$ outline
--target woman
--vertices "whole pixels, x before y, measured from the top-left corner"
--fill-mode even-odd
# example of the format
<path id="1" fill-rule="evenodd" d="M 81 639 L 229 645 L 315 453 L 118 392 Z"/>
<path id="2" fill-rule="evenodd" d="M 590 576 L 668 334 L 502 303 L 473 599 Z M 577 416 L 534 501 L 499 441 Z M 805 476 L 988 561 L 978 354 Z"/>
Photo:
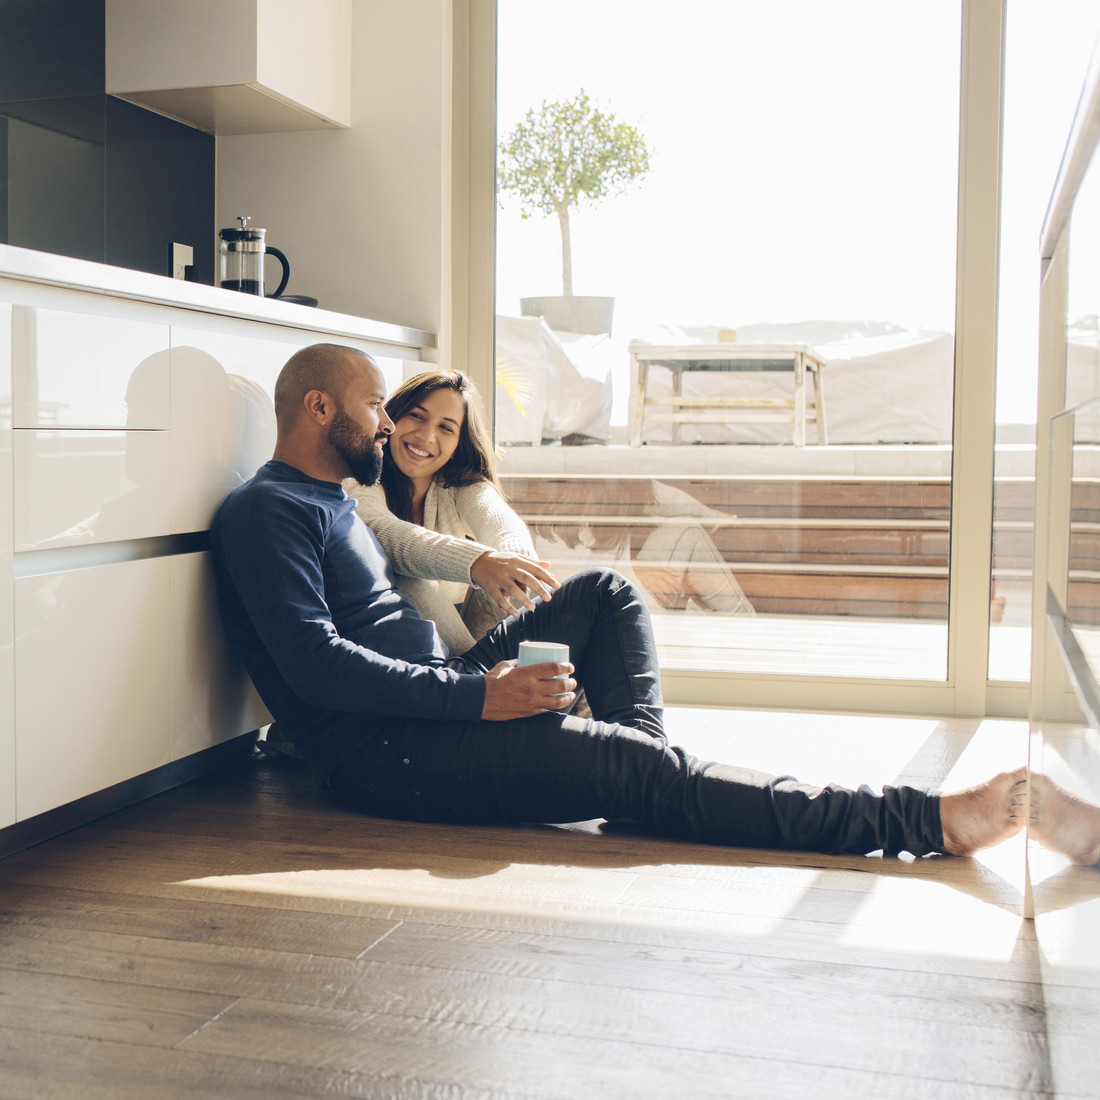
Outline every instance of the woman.
<path id="1" fill-rule="evenodd" d="M 476 581 L 470 570 L 484 554 L 498 551 L 535 560 L 533 544 L 525 524 L 506 503 L 496 475 L 492 443 L 481 416 L 479 396 L 471 380 L 459 371 L 432 369 L 411 378 L 395 390 L 385 406 L 396 427 L 387 443 L 381 480 L 376 487 L 347 482 L 344 489 L 356 499 L 358 515 L 372 528 L 394 566 L 398 586 L 424 617 L 432 619 L 452 654 L 463 653 L 505 616 L 499 604 L 508 586 L 504 585 L 492 594 L 470 585 Z M 522 568 L 512 566 L 511 573 L 522 576 Z M 423 574 L 447 579 L 428 580 Z"/>

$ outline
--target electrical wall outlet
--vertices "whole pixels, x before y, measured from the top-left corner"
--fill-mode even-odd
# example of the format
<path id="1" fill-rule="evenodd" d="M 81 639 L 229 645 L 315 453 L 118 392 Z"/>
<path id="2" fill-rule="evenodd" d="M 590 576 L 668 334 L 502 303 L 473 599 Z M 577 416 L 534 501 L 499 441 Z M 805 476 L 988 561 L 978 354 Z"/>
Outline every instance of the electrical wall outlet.
<path id="1" fill-rule="evenodd" d="M 171 246 L 171 255 L 172 277 L 181 280 L 186 279 L 186 267 L 193 265 L 194 259 L 193 246 L 173 242 Z"/>

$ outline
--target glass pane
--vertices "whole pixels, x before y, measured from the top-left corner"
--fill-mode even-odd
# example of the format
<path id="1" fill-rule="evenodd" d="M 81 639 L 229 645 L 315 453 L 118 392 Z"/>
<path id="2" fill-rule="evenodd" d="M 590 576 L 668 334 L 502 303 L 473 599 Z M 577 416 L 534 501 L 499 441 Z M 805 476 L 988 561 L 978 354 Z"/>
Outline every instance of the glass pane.
<path id="1" fill-rule="evenodd" d="M 1096 860 L 1094 824 L 1100 803 L 1100 573 L 1097 557 L 1097 535 L 1100 525 L 1100 397 L 1096 397 L 1052 420 L 1050 432 L 1050 496 L 1045 654 L 1034 686 L 1031 752 L 1031 814 L 1028 869 L 1040 946 L 1048 1019 L 1062 1021 L 1079 1015 L 1079 990 L 1096 984 L 1100 969 L 1100 952 L 1096 948 L 1100 914 L 1093 867 L 1072 867 L 1070 863 L 1092 865 Z M 1090 282 L 1092 317 L 1100 308 L 1100 290 L 1095 252 L 1099 190 L 1093 185 L 1090 196 L 1081 191 L 1070 231 L 1069 334 L 1081 316 L 1079 294 Z M 1077 395 L 1100 393 L 1100 349 L 1094 343 L 1088 358 L 1070 345 L 1067 365 Z M 1068 1041 L 1065 1027 L 1051 1029 L 1050 1059 L 1056 1074 L 1082 1049 L 1078 1035 Z M 1083 280 L 1072 256 L 1090 252 Z"/>
<path id="2" fill-rule="evenodd" d="M 1100 158 L 1095 155 L 1077 193 L 1069 229 L 1069 272 L 1066 315 L 1066 407 L 1075 411 L 1057 419 L 1052 434 L 1052 497 L 1057 473 L 1059 437 L 1067 434 L 1072 456 L 1069 465 L 1068 513 L 1058 559 L 1051 559 L 1052 575 L 1065 576 L 1063 606 L 1093 679 L 1100 683 L 1100 563 L 1096 556 L 1100 517 L 1100 387 L 1100 248 Z M 1056 573 L 1056 562 L 1065 562 L 1060 573 Z"/>
<path id="3" fill-rule="evenodd" d="M 1038 487 L 1046 524 L 1046 576 L 1039 578 L 1045 597 L 1045 622 L 1035 642 L 1038 651 L 1031 693 L 1028 874 L 1040 956 L 1052 1075 L 1062 1092 L 1073 1091 L 1072 1078 L 1079 1065 L 1079 1051 L 1096 1048 L 1096 1026 L 1067 1028 L 1063 1022 L 1080 1019 L 1080 991 L 1097 988 L 1100 971 L 1100 904 L 1096 887 L 1096 824 L 1100 811 L 1100 523 L 1100 248 L 1100 153 L 1091 150 L 1091 163 L 1079 186 L 1055 261 L 1066 269 L 1043 285 L 1043 352 L 1044 391 L 1055 397 L 1058 383 L 1065 379 L 1064 410 L 1049 421 L 1049 479 Z M 1100 110 L 1078 119 L 1081 154 L 1089 137 L 1095 140 Z M 1092 102 L 1091 89 L 1083 107 Z"/>
<path id="4" fill-rule="evenodd" d="M 1100 22 L 1100 10 L 1094 0 L 1066 0 L 1054 5 L 1041 0 L 1009 0 L 1007 10 L 1001 240 L 1000 244 L 992 601 L 988 674 L 990 679 L 1025 682 L 1030 679 L 1032 566 L 1039 289 L 1039 234 Z"/>
<path id="5" fill-rule="evenodd" d="M 1100 684 L 1100 571 L 1096 557 L 1097 533 L 1100 528 L 1100 502 L 1097 498 L 1100 481 L 1097 459 L 1100 448 L 1100 404 L 1094 401 L 1079 410 L 1074 418 L 1076 432 L 1073 450 L 1068 549 L 1068 587 L 1065 610 L 1074 629 L 1081 653 L 1092 680 Z"/>
<path id="6" fill-rule="evenodd" d="M 800 0 L 661 3 L 561 0 L 552 15 L 521 0 L 498 0 L 498 125 L 502 151 L 499 167 L 496 435 L 507 494 L 536 534 L 536 546 L 564 575 L 589 562 L 612 565 L 640 582 L 654 614 L 663 667 L 941 679 L 946 669 L 961 4 Z M 649 153 L 649 171 L 617 194 L 569 209 L 567 277 L 560 219 L 510 185 L 522 160 L 516 127 L 543 122 L 557 102 L 575 103 L 583 88 L 589 106 L 637 130 Z M 525 163 L 551 170 L 577 139 L 559 136 Z"/>

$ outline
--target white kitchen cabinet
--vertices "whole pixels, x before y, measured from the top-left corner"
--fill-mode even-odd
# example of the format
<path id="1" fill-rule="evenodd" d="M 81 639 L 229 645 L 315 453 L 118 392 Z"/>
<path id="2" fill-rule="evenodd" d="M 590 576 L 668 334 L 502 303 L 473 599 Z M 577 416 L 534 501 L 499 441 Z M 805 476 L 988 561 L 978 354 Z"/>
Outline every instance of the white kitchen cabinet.
<path id="1" fill-rule="evenodd" d="M 0 429 L 7 429 L 12 427 L 12 372 L 11 349 L 12 340 L 11 327 L 12 307 L 10 303 L 0 300 Z M 0 500 L 7 499 L 0 496 Z"/>
<path id="2" fill-rule="evenodd" d="M 169 433 L 165 431 L 90 431 L 68 430 L 38 431 L 14 431 L 14 538 L 17 551 L 155 537 L 167 531 L 169 518 Z"/>
<path id="3" fill-rule="evenodd" d="M 347 127 L 351 120 L 351 0 L 186 0 L 106 0 L 106 92 L 211 133 L 236 134 Z"/>
<path id="4" fill-rule="evenodd" d="M 432 334 L 135 272 L 0 245 L 0 852 L 23 845 L 212 767 L 248 746 L 227 744 L 270 721 L 247 676 L 225 649 L 206 539 L 212 517 L 224 495 L 270 457 L 275 438 L 273 394 L 277 374 L 295 349 L 320 340 L 356 346 L 377 356 L 391 388 L 434 340 Z"/>
<path id="5" fill-rule="evenodd" d="M 171 574 L 170 637 L 171 687 L 169 717 L 171 759 L 176 760 L 265 726 L 271 719 L 246 674 L 227 649 L 222 633 L 209 552 L 175 555 L 170 560 Z"/>
<path id="6" fill-rule="evenodd" d="M 11 426 L 11 306 L 0 301 L 0 829 L 15 821 L 15 751 L 13 578 L 12 571 L 14 538 L 12 513 L 13 487 L 12 435 Z"/>
<path id="7" fill-rule="evenodd" d="M 169 736 L 165 713 L 170 687 L 169 656 L 169 561 L 163 557 L 16 578 L 15 585 L 15 701 L 17 774 L 16 805 L 20 821 L 168 763 Z"/>
<path id="8" fill-rule="evenodd" d="M 12 497 L 12 432 L 10 428 L 0 426 L 0 829 L 15 822 L 15 775 L 14 644 L 13 537 L 10 507 L 4 507 Z"/>
<path id="9" fill-rule="evenodd" d="M 18 305 L 14 309 L 12 343 L 14 359 L 13 428 L 26 429 L 61 427 L 167 430 L 169 422 L 169 326 L 120 316 Z M 70 295 L 66 300 L 93 303 L 91 296 Z M 36 296 L 50 301 L 50 290 L 40 289 Z"/>

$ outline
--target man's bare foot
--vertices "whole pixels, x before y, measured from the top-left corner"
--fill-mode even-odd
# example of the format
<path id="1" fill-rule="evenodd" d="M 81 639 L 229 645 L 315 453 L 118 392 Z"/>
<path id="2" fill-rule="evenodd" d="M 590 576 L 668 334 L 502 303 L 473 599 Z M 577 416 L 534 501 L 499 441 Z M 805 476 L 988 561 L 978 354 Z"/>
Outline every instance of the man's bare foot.
<path id="1" fill-rule="evenodd" d="M 969 856 L 979 850 L 997 844 L 1019 832 L 1024 825 L 1026 812 L 1026 768 L 1001 773 L 984 783 L 956 792 L 940 796 L 940 811 L 945 853 L 958 856 Z"/>
<path id="2" fill-rule="evenodd" d="M 1100 808 L 1073 795 L 1058 786 L 1044 774 L 1032 773 L 1032 784 L 1030 832 L 1041 844 L 1065 856 L 1078 865 L 1089 866 L 1100 862 Z"/>

